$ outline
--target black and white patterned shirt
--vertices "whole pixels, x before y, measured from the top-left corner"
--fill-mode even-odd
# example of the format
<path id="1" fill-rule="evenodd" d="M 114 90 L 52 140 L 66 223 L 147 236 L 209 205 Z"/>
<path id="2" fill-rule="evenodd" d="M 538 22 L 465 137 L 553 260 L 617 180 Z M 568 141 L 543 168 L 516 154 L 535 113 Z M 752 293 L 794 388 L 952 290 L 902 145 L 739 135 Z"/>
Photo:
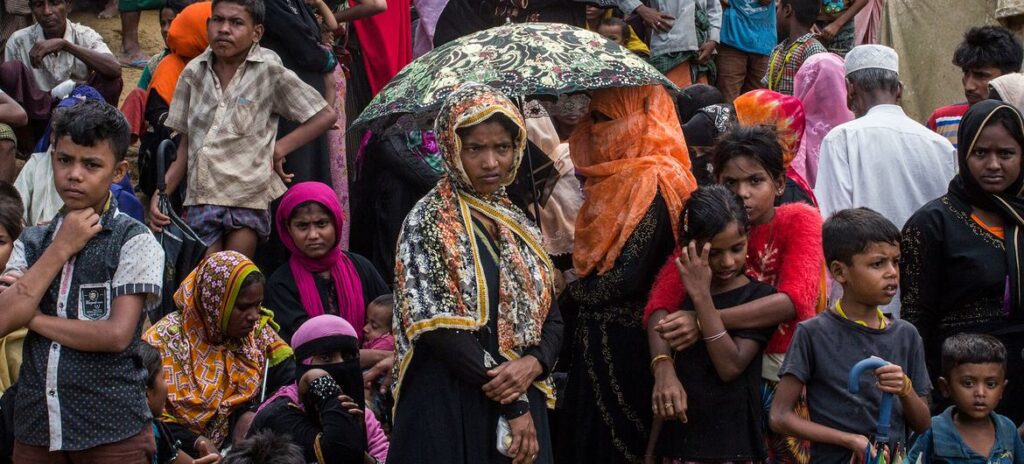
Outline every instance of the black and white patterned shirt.
<path id="1" fill-rule="evenodd" d="M 15 437 L 18 442 L 34 446 L 46 446 L 52 451 L 76 451 L 120 441 L 140 433 L 152 418 L 147 402 L 145 380 L 148 374 L 137 354 L 143 320 L 140 316 L 134 339 L 126 351 L 118 353 L 82 352 L 62 345 L 31 331 L 24 341 L 23 358 L 15 409 Z M 164 266 L 164 253 L 155 238 L 143 224 L 117 210 L 116 201 L 111 197 L 109 207 L 101 217 L 102 231 L 90 240 L 82 251 L 67 262 L 47 290 L 40 303 L 41 314 L 69 319 L 96 321 L 109 319 L 113 300 L 122 295 L 146 294 L 146 307 L 158 303 Z M 50 224 L 27 228 L 16 242 L 5 272 L 26 269 L 36 262 L 51 243 L 63 220 L 59 214 Z"/>

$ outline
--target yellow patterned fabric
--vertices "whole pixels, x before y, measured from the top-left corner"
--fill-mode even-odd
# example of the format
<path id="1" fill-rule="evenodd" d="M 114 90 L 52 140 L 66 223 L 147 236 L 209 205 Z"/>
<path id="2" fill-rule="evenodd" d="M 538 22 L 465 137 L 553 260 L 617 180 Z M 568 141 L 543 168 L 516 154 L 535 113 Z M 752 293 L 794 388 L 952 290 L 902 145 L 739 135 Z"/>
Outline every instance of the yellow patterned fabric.
<path id="1" fill-rule="evenodd" d="M 292 350 L 276 333 L 277 328 L 270 311 L 263 309 L 263 316 L 252 332 L 243 338 L 230 338 L 225 334 L 231 313 L 245 277 L 259 270 L 249 259 L 239 253 L 228 251 L 216 253 L 204 259 L 182 283 L 173 299 L 180 310 L 170 314 L 146 331 L 143 340 L 160 349 L 168 386 L 167 420 L 186 426 L 194 433 L 205 436 L 219 446 L 227 436 L 230 416 L 236 409 L 252 400 L 258 393 L 267 369 L 291 356 Z"/>

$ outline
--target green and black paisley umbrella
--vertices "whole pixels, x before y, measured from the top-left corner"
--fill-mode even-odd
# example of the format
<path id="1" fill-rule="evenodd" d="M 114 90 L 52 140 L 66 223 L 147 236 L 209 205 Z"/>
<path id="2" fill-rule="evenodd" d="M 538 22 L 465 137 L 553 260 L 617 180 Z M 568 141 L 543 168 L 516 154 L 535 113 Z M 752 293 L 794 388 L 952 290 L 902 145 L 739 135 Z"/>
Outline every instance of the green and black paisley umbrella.
<path id="1" fill-rule="evenodd" d="M 411 115 L 423 126 L 429 126 L 445 98 L 462 83 L 475 82 L 487 84 L 501 91 L 515 101 L 526 97 L 555 96 L 604 88 L 637 86 L 659 84 L 678 90 L 667 78 L 637 55 L 595 33 L 564 24 L 546 23 L 521 23 L 501 26 L 474 33 L 445 44 L 420 57 L 401 70 L 375 97 L 352 125 L 353 129 L 368 128 L 378 132 L 394 123 L 400 116 Z"/>

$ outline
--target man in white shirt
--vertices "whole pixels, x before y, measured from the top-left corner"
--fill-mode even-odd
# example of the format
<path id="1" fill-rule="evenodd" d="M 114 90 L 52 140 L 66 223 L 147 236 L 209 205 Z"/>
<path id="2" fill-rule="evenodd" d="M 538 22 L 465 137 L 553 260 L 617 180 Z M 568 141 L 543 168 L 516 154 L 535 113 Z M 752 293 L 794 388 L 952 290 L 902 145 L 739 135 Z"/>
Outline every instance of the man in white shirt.
<path id="1" fill-rule="evenodd" d="M 93 87 L 110 103 L 116 105 L 122 88 L 120 64 L 98 33 L 89 27 L 69 21 L 66 16 L 71 0 L 30 0 L 29 4 L 34 18 L 37 24 L 17 31 L 8 40 L 5 47 L 5 61 L 0 67 L 0 86 L 26 109 L 31 120 L 47 120 L 55 97 L 49 92 L 58 86 L 68 93 L 73 84 L 62 84 L 69 80 L 88 84 Z"/>
<path id="2" fill-rule="evenodd" d="M 820 151 L 819 170 L 815 192 L 822 215 L 826 218 L 839 210 L 857 207 L 868 207 L 880 213 L 901 229 L 912 214 L 926 203 L 945 194 L 949 183 L 956 173 L 956 152 L 949 141 L 908 117 L 898 104 L 903 88 L 898 72 L 898 56 L 892 48 L 877 45 L 862 45 L 851 50 L 847 56 L 845 66 L 848 94 L 848 106 L 859 119 L 835 127 L 823 140 Z M 893 314 L 898 314 L 898 301 L 885 308 Z"/>
<path id="3" fill-rule="evenodd" d="M 915 211 L 926 203 L 944 194 L 956 171 L 955 149 L 948 141 L 907 116 L 898 104 L 903 88 L 898 76 L 898 57 L 892 48 L 876 45 L 864 45 L 852 49 L 846 60 L 848 106 L 859 119 L 835 127 L 823 140 L 820 151 L 819 175 L 815 190 L 822 214 L 826 217 L 839 210 L 856 207 L 867 207 L 878 211 L 900 228 Z"/>

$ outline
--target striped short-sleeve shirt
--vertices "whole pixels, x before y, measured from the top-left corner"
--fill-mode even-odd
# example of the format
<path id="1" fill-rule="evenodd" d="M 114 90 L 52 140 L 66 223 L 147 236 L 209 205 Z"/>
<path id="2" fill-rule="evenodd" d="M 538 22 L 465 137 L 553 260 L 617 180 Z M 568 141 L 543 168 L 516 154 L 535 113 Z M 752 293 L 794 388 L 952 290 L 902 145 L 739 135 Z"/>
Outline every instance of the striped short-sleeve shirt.
<path id="1" fill-rule="evenodd" d="M 134 340 L 125 351 L 117 353 L 83 352 L 64 346 L 37 333 L 30 331 L 24 342 L 23 359 L 15 408 L 15 439 L 31 446 L 47 446 L 50 450 L 75 451 L 117 442 L 138 434 L 152 419 L 146 396 L 146 371 L 137 353 L 143 320 L 140 316 Z M 154 237 L 142 223 L 118 211 L 115 200 L 111 196 L 109 209 L 101 216 L 102 230 L 75 256 L 65 264 L 42 298 L 39 308 L 42 314 L 69 319 L 100 321 L 110 318 L 113 301 L 122 295 L 142 294 L 146 296 L 146 308 L 159 301 L 164 265 L 164 252 Z M 24 270 L 32 266 L 51 243 L 62 222 L 59 214 L 50 224 L 27 228 L 16 242 L 5 272 Z"/>

